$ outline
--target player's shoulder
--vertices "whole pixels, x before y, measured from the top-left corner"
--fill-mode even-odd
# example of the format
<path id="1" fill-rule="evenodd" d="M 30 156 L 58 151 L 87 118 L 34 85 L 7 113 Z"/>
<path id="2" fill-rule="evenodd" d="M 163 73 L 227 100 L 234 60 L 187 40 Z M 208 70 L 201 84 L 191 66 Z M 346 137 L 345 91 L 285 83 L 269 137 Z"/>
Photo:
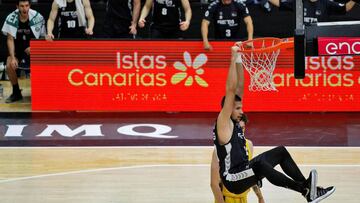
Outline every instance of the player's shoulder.
<path id="1" fill-rule="evenodd" d="M 7 15 L 5 20 L 14 19 L 18 17 L 19 13 L 18 9 L 12 12 Z"/>
<path id="2" fill-rule="evenodd" d="M 342 7 L 345 7 L 346 4 L 343 2 L 341 2 L 333 0 L 321 0 L 324 4 L 328 4 L 335 5 Z"/>
<path id="3" fill-rule="evenodd" d="M 209 9 L 217 7 L 220 5 L 220 1 L 218 0 L 214 0 L 216 1 L 211 2 L 208 7 Z"/>
<path id="4" fill-rule="evenodd" d="M 246 7 L 246 3 L 245 5 L 246 0 L 233 0 L 234 4 L 238 6 Z"/>

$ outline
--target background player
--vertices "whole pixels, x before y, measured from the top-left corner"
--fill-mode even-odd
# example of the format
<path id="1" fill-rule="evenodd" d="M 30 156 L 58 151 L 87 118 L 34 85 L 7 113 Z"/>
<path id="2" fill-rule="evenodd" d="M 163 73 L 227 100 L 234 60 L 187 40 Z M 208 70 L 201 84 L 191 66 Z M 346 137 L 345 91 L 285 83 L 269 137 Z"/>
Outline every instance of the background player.
<path id="1" fill-rule="evenodd" d="M 208 39 L 208 33 L 210 22 L 213 22 L 214 26 L 214 35 L 215 39 L 239 39 L 241 20 L 245 21 L 248 37 L 247 35 L 247 39 L 250 40 L 253 38 L 253 23 L 248 9 L 245 4 L 240 1 L 236 0 L 222 0 L 218 1 L 215 1 L 210 4 L 204 15 L 201 26 L 201 30 L 203 42 L 204 49 L 208 50 L 212 50 L 212 47 Z"/>
<path id="2" fill-rule="evenodd" d="M 59 31 L 58 38 L 85 38 L 93 35 L 93 31 L 95 20 L 91 7 L 89 0 L 53 0 L 52 6 L 47 23 L 47 31 L 46 40 L 53 40 L 54 38 L 53 31 L 55 21 L 59 13 Z"/>
<path id="3" fill-rule="evenodd" d="M 45 35 L 45 22 L 43 16 L 38 12 L 34 10 L 30 9 L 30 0 L 17 0 L 17 9 L 8 15 L 6 19 L 2 28 L 2 32 L 7 36 L 7 44 L 9 56 L 8 56 L 6 64 L 7 69 L 6 70 L 13 88 L 12 94 L 6 99 L 5 103 L 10 103 L 21 100 L 23 98 L 18 83 L 18 78 L 17 71 L 20 63 L 26 64 L 26 66 L 30 67 L 30 39 L 33 38 L 39 39 Z"/>
<path id="4" fill-rule="evenodd" d="M 137 33 L 137 24 L 140 13 L 141 5 L 141 1 L 139 0 L 126 1 L 122 0 L 108 0 L 106 9 L 106 13 L 103 30 L 106 38 L 126 38 L 130 39 L 135 37 Z"/>
<path id="5" fill-rule="evenodd" d="M 357 1 L 358 4 L 360 0 L 351 0 L 346 3 L 345 4 L 330 0 L 303 0 L 304 14 L 304 24 L 309 25 L 313 23 L 322 22 L 327 22 L 329 18 L 329 15 L 344 15 L 353 8 Z M 295 0 L 267 0 L 272 4 L 280 8 L 280 9 L 295 10 Z"/>
<path id="6" fill-rule="evenodd" d="M 192 15 L 190 4 L 188 0 L 146 0 L 145 4 L 141 12 L 138 24 L 140 28 L 144 27 L 146 22 L 145 18 L 146 18 L 151 8 L 153 9 L 152 16 L 152 23 L 150 29 L 150 34 L 151 38 L 173 39 L 182 38 L 182 32 L 187 30 L 189 28 Z M 181 10 L 181 6 L 184 10 L 185 14 L 185 21 L 182 21 Z"/>

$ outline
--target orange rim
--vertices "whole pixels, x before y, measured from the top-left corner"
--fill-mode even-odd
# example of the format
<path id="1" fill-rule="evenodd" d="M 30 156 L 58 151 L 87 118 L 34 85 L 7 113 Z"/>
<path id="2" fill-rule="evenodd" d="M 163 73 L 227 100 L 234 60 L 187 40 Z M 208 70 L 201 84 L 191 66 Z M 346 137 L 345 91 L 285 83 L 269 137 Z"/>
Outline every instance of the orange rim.
<path id="1" fill-rule="evenodd" d="M 240 47 L 239 52 L 246 53 L 253 53 L 270 52 L 275 51 L 279 49 L 286 48 L 293 48 L 294 44 L 293 38 L 285 38 L 283 39 L 271 37 L 268 37 L 264 38 L 258 38 L 251 40 L 244 41 L 240 43 L 236 43 L 236 45 Z M 265 47 L 256 47 L 260 43 L 262 43 L 263 44 L 261 45 Z M 254 47 L 250 46 L 251 45 L 256 46 Z"/>

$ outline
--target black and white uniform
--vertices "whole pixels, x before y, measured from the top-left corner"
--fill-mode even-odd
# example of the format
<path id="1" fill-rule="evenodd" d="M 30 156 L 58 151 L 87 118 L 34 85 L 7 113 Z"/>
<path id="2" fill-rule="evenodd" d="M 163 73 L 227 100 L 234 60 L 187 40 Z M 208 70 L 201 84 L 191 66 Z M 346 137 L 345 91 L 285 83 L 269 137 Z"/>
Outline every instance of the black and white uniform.
<path id="1" fill-rule="evenodd" d="M 208 6 L 208 8 L 204 15 L 204 19 L 214 23 L 215 37 L 217 39 L 237 39 L 241 38 L 240 33 L 240 29 L 241 21 L 246 17 L 250 15 L 248 9 L 245 4 L 238 0 L 234 0 L 228 5 L 223 4 L 222 1 L 216 0 Z"/>
<path id="2" fill-rule="evenodd" d="M 35 39 L 35 36 L 32 31 L 30 27 L 29 20 L 25 21 L 27 22 L 21 22 L 19 19 L 19 25 L 16 35 L 16 39 L 14 39 L 15 49 L 15 55 L 18 60 L 20 65 L 29 67 L 30 65 L 30 56 L 25 53 L 25 48 L 26 50 L 29 46 L 30 48 L 30 39 Z"/>
<path id="3" fill-rule="evenodd" d="M 342 15 L 346 14 L 346 8 L 345 4 L 329 0 L 319 0 L 315 2 L 311 2 L 310 0 L 305 0 L 304 2 L 303 0 L 304 14 L 304 23 L 305 25 L 309 25 L 313 23 L 321 22 L 325 22 L 328 21 L 329 15 Z M 280 3 L 280 9 L 293 10 L 295 10 L 295 0 L 281 0 Z"/>
<path id="4" fill-rule="evenodd" d="M 182 20 L 181 8 L 182 4 L 181 5 L 181 0 L 154 0 L 153 3 L 152 17 L 151 32 L 151 38 L 156 38 L 175 39 L 181 37 L 180 23 Z"/>
<path id="5" fill-rule="evenodd" d="M 133 0 L 108 0 L 107 6 L 106 9 L 106 14 L 103 28 L 104 30 L 105 37 L 110 38 L 134 38 L 134 36 L 128 32 L 130 32 L 129 26 L 130 28 L 132 20 L 133 4 Z"/>
<path id="6" fill-rule="evenodd" d="M 306 185 L 306 180 L 288 152 L 285 147 L 277 147 L 271 150 L 265 152 L 248 161 L 248 156 L 246 148 L 246 140 L 242 129 L 238 123 L 232 120 L 234 127 L 230 141 L 224 145 L 220 145 L 219 143 L 217 131 L 217 126 L 215 125 L 213 137 L 220 168 L 220 175 L 222 182 L 229 191 L 235 194 L 240 194 L 256 184 L 265 177 L 273 184 L 279 186 L 291 189 L 300 193 L 304 193 Z M 273 168 L 279 164 L 286 175 L 282 174 Z"/>
<path id="7" fill-rule="evenodd" d="M 219 162 L 220 170 L 220 176 L 225 186 L 229 191 L 237 194 L 241 193 L 246 190 L 257 182 L 252 169 L 249 168 L 248 154 L 246 148 L 246 140 L 242 129 L 239 124 L 233 121 L 234 127 L 230 141 L 224 145 L 219 144 L 217 131 L 217 127 L 215 124 L 214 133 L 214 137 L 213 137 Z M 250 181 L 250 184 L 241 184 L 246 181 Z M 246 186 L 249 185 L 249 187 Z"/>
<path id="8" fill-rule="evenodd" d="M 86 36 L 85 31 L 85 27 L 81 27 L 79 26 L 78 15 L 76 11 L 76 8 L 75 1 L 71 2 L 67 2 L 67 6 L 65 7 L 59 8 L 59 27 L 59 38 L 85 38 Z"/>

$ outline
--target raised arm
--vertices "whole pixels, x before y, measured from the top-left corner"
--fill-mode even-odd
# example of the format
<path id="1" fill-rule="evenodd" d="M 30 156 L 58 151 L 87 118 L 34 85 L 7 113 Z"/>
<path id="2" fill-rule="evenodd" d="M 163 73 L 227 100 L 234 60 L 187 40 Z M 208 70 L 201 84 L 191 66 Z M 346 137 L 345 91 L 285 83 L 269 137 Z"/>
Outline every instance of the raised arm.
<path id="1" fill-rule="evenodd" d="M 241 97 L 241 98 L 243 102 L 244 96 L 243 98 L 244 94 L 244 79 L 245 81 L 244 76 L 244 68 L 242 62 L 241 64 L 241 59 L 238 58 L 237 61 L 236 66 L 238 78 L 238 84 L 236 90 L 236 94 Z M 239 55 L 238 57 L 240 57 Z"/>
<path id="2" fill-rule="evenodd" d="M 180 29 L 183 31 L 187 30 L 189 27 L 192 15 L 192 12 L 191 7 L 189 1 L 190 0 L 181 0 L 182 6 L 184 10 L 185 14 L 185 21 L 181 22 L 180 25 Z"/>
<path id="3" fill-rule="evenodd" d="M 223 197 L 223 196 L 220 185 L 221 183 L 221 179 L 219 173 L 219 163 L 217 159 L 216 151 L 214 150 L 212 155 L 211 166 L 211 172 L 210 176 L 211 180 L 210 185 L 215 199 L 216 203 L 225 203 Z"/>
<path id="4" fill-rule="evenodd" d="M 145 19 L 149 13 L 153 3 L 153 0 L 146 0 L 145 4 L 141 12 L 141 13 L 138 23 L 139 27 L 142 28 L 145 26 L 146 21 Z"/>
<path id="5" fill-rule="evenodd" d="M 86 29 L 85 30 L 86 34 L 89 35 L 93 35 L 93 29 L 95 24 L 95 20 L 91 6 L 90 1 L 88 0 L 83 0 L 84 9 L 87 20 L 87 24 L 88 24 Z"/>
<path id="6" fill-rule="evenodd" d="M 232 133 L 233 127 L 234 127 L 232 122 L 230 118 L 233 110 L 234 106 L 235 95 L 238 84 L 238 79 L 236 67 L 236 58 L 238 54 L 238 49 L 240 49 L 236 46 L 231 47 L 231 59 L 227 80 L 226 85 L 226 89 L 225 100 L 224 105 L 218 116 L 217 123 L 217 131 L 219 138 L 219 143 L 222 144 L 226 144 L 230 140 Z"/>
<path id="7" fill-rule="evenodd" d="M 133 2 L 133 6 L 132 17 L 131 26 L 129 28 L 130 30 L 130 34 L 137 34 L 137 30 L 136 28 L 140 13 L 141 5 L 141 1 L 139 0 L 134 0 Z"/>
<path id="8" fill-rule="evenodd" d="M 54 0 L 52 4 L 51 10 L 49 16 L 47 23 L 47 33 L 45 37 L 46 40 L 50 41 L 54 39 L 53 31 L 56 18 L 58 14 L 58 9 L 59 9 L 58 5 Z"/>

